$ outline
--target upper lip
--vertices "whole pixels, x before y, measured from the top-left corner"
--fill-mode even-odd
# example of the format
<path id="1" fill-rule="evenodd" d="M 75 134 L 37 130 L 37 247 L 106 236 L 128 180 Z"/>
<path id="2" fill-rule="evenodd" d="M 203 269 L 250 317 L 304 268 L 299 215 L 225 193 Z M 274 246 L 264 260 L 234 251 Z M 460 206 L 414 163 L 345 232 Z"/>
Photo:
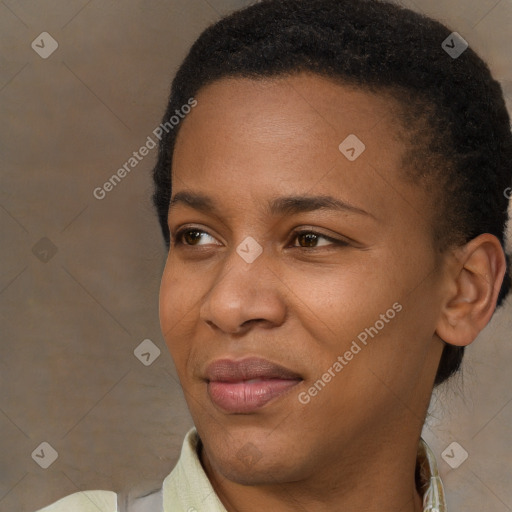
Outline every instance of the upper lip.
<path id="1" fill-rule="evenodd" d="M 252 357 L 239 360 L 235 360 L 226 358 L 215 360 L 206 367 L 205 377 L 208 381 L 235 382 L 253 379 L 274 379 L 272 378 L 295 380 L 302 380 L 301 376 L 289 369 L 265 359 L 256 357 Z"/>

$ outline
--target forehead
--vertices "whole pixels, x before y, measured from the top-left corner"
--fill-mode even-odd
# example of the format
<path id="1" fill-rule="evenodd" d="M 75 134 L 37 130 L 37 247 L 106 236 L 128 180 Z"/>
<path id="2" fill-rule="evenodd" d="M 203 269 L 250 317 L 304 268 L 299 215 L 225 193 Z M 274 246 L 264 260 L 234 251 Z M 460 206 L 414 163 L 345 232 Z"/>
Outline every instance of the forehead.
<path id="1" fill-rule="evenodd" d="M 262 79 L 236 78 L 222 79 L 201 89 L 196 97 L 197 105 L 182 123 L 173 154 L 173 191 L 181 189 L 196 190 L 214 195 L 222 190 L 226 197 L 241 201 L 245 191 L 250 190 L 252 196 L 276 195 L 276 191 L 332 193 L 338 191 L 341 197 L 368 210 L 397 209 L 399 200 L 406 209 L 420 197 L 409 197 L 410 193 L 418 195 L 418 190 L 401 180 L 402 159 L 406 146 L 396 115 L 397 105 L 389 94 L 373 94 L 309 72 L 290 76 Z"/>
<path id="2" fill-rule="evenodd" d="M 225 128 L 229 129 L 229 121 L 236 124 L 245 123 L 256 124 L 261 131 L 266 131 L 273 137 L 277 136 L 279 128 L 285 130 L 293 123 L 295 136 L 301 133 L 299 125 L 303 123 L 304 131 L 314 136 L 316 132 L 315 127 L 336 130 L 341 136 L 345 130 L 362 134 L 370 131 L 379 123 L 383 124 L 382 129 L 377 132 L 388 134 L 388 138 L 396 136 L 400 133 L 400 124 L 397 120 L 398 103 L 391 93 L 383 90 L 377 93 L 319 75 L 307 72 L 287 76 L 267 77 L 257 79 L 228 77 L 214 82 L 200 89 L 196 97 L 198 105 L 188 117 L 193 119 L 200 116 L 191 114 L 199 112 L 201 116 L 201 123 L 221 121 Z M 286 126 L 287 119 L 291 123 Z M 290 135 L 287 131 L 283 135 Z"/>

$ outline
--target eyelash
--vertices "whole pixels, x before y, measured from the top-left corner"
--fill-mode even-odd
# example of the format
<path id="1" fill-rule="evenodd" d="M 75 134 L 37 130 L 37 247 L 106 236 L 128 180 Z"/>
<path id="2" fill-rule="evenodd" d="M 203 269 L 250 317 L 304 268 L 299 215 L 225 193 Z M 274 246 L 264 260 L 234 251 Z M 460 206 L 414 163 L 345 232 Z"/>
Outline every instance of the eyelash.
<path id="1" fill-rule="evenodd" d="M 333 245 L 338 246 L 348 246 L 349 243 L 339 239 L 336 239 L 310 229 L 304 229 L 302 230 L 297 230 L 292 233 L 292 240 L 294 240 L 300 236 L 310 234 L 328 241 Z M 188 227 L 178 230 L 174 237 L 172 237 L 172 246 L 197 247 L 203 247 L 184 243 L 183 241 L 183 235 L 189 232 L 195 232 L 212 236 L 207 232 L 200 229 Z M 295 246 L 294 244 L 293 248 L 307 250 L 325 248 L 332 248 L 331 246 L 309 247 Z"/>

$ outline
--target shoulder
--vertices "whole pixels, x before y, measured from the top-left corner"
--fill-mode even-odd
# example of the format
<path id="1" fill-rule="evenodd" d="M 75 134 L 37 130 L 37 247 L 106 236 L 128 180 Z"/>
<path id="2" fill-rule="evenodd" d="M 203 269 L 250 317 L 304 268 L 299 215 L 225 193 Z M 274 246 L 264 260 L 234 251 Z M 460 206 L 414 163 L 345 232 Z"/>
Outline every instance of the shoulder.
<path id="1" fill-rule="evenodd" d="M 81 491 L 67 496 L 43 508 L 36 511 L 37 512 L 117 512 L 117 495 L 115 492 L 102 490 L 93 490 L 89 491 Z"/>

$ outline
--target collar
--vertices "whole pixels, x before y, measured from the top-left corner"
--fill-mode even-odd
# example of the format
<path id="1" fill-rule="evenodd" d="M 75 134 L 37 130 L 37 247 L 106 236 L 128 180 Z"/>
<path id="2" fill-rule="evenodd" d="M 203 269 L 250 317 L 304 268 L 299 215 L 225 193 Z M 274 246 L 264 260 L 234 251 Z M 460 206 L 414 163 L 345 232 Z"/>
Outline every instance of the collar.
<path id="1" fill-rule="evenodd" d="M 416 469 L 417 481 L 417 487 L 419 491 L 423 496 L 423 506 L 424 512 L 446 512 L 447 508 L 444 489 L 439 473 L 435 457 L 432 451 L 423 438 L 420 438 L 417 455 Z"/>

